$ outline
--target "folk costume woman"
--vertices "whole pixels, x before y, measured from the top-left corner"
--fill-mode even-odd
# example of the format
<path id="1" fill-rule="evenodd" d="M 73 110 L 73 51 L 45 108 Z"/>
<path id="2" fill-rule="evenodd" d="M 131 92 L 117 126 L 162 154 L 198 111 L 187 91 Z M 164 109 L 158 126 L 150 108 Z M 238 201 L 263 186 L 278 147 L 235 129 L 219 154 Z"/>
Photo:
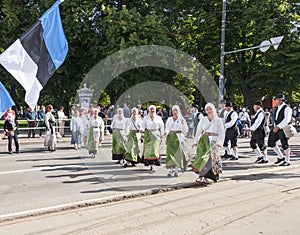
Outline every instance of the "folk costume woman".
<path id="1" fill-rule="evenodd" d="M 129 120 L 129 130 L 127 146 L 127 151 L 125 155 L 126 164 L 125 162 L 124 167 L 128 167 L 128 161 L 133 167 L 137 162 L 138 164 L 139 156 L 139 142 L 141 138 L 141 134 L 140 132 L 142 123 L 142 119 L 138 116 L 138 110 L 137 108 L 133 108 L 131 112 L 132 113 L 131 118 L 127 119 Z"/>
<path id="2" fill-rule="evenodd" d="M 160 166 L 161 165 L 160 160 L 160 146 L 162 137 L 164 134 L 164 124 L 162 118 L 156 114 L 156 108 L 153 104 L 149 108 L 149 114 L 143 119 L 142 126 L 142 130 L 144 130 L 144 162 L 145 166 L 149 166 L 150 164 L 150 173 L 155 173 L 155 165 Z"/>
<path id="3" fill-rule="evenodd" d="M 184 149 L 185 135 L 188 131 L 188 126 L 186 122 L 181 113 L 179 106 L 175 104 L 172 109 L 173 116 L 168 118 L 166 124 L 166 132 L 167 136 L 166 143 L 166 166 L 169 170 L 168 177 L 172 176 L 177 177 L 178 175 L 178 168 L 182 169 L 183 172 L 186 167 L 186 158 Z"/>
<path id="4" fill-rule="evenodd" d="M 96 158 L 94 157 L 98 154 L 97 153 L 99 142 L 99 140 L 101 133 L 104 133 L 104 123 L 101 117 L 98 116 L 99 111 L 98 109 L 94 109 L 93 115 L 90 117 L 89 122 L 90 129 L 89 132 L 88 140 L 87 149 L 92 158 Z"/>
<path id="5" fill-rule="evenodd" d="M 114 118 L 111 126 L 113 130 L 112 143 L 112 160 L 117 160 L 116 164 L 122 164 L 125 156 L 126 150 L 126 145 L 128 130 L 128 119 L 124 117 L 123 110 L 122 108 L 118 108 L 116 117 Z"/>
<path id="6" fill-rule="evenodd" d="M 47 149 L 50 151 L 55 151 L 56 149 L 56 145 L 57 143 L 55 131 L 56 122 L 54 117 L 52 113 L 53 107 L 52 105 L 47 105 L 46 108 L 46 112 L 44 120 L 46 128 L 45 138 L 44 142 L 44 146 L 49 148 Z"/>
<path id="7" fill-rule="evenodd" d="M 209 184 L 208 178 L 216 182 L 219 178 L 219 174 L 222 173 L 222 164 L 221 159 L 222 147 L 224 140 L 225 136 L 225 132 L 223 124 L 221 120 L 219 119 L 214 105 L 210 103 L 205 105 L 205 109 L 207 116 L 201 119 L 198 125 L 195 140 L 195 144 L 192 146 L 197 146 L 197 152 L 196 159 L 192 162 L 191 166 L 195 173 L 200 174 L 195 183 L 204 184 Z"/>

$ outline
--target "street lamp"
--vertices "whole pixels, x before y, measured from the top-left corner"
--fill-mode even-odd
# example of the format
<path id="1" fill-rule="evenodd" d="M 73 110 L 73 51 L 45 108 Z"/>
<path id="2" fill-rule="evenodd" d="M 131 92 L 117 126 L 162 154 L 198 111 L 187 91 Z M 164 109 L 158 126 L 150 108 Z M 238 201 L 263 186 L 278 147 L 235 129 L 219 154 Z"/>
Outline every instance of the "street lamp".
<path id="1" fill-rule="evenodd" d="M 270 41 L 268 40 L 263 41 L 259 46 L 255 46 L 232 51 L 225 52 L 225 37 L 226 17 L 226 0 L 223 0 L 222 11 L 221 42 L 221 46 L 220 63 L 220 67 L 219 88 L 219 102 L 223 100 L 224 100 L 225 88 L 226 78 L 225 80 L 224 73 L 224 68 L 225 62 L 224 64 L 225 55 L 228 54 L 244 51 L 256 49 L 260 49 L 261 52 L 265 52 L 271 47 L 269 46 L 273 46 L 276 51 L 284 37 L 285 36 L 281 36 L 270 38 Z"/>

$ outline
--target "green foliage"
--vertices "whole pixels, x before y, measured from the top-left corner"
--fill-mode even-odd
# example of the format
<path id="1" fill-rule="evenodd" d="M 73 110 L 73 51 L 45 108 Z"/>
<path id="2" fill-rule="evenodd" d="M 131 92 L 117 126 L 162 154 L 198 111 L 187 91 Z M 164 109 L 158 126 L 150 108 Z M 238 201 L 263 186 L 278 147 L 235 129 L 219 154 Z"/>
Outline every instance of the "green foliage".
<path id="1" fill-rule="evenodd" d="M 77 89 L 90 69 L 102 59 L 120 50 L 141 45 L 159 45 L 168 46 L 182 50 L 200 61 L 218 82 L 220 66 L 220 49 L 222 1 L 218 0 L 203 1 L 163 0 L 159 1 L 141 0 L 97 0 L 93 1 L 83 0 L 63 1 L 60 7 L 62 21 L 69 45 L 69 51 L 65 62 L 56 72 L 41 92 L 39 103 L 44 104 L 52 103 L 56 108 L 61 105 L 68 107 L 73 104 Z M 300 4 L 295 0 L 231 0 L 227 5 L 226 39 L 225 52 L 259 45 L 263 40 L 267 40 L 273 37 L 283 35 L 284 39 L 278 49 L 271 48 L 264 54 L 257 49 L 231 54 L 225 56 L 226 98 L 231 100 L 237 105 L 241 105 L 245 102 L 248 107 L 253 100 L 259 99 L 263 96 L 272 96 L 277 93 L 285 93 L 291 103 L 299 102 L 299 94 L 300 74 L 298 67 L 300 63 L 299 24 L 300 19 L 299 10 Z M 170 84 L 179 89 L 189 98 L 191 103 L 205 103 L 202 96 L 188 79 L 166 69 L 150 67 L 132 69 L 120 75 L 102 93 L 100 104 L 114 103 L 123 92 L 139 83 L 147 81 L 160 81 Z M 18 38 L 53 4 L 55 0 L 25 0 L 21 1 L 3 0 L 0 3 L 0 53 Z M 25 106 L 24 100 L 25 92 L 16 80 L 1 67 L 0 72 L 1 80 L 7 88 L 18 105 Z"/>

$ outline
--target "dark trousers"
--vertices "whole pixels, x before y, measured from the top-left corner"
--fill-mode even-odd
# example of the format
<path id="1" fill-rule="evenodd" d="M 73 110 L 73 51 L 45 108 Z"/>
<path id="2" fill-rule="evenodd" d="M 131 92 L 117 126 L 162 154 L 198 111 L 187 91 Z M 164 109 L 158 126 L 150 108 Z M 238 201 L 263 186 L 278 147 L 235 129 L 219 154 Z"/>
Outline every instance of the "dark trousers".
<path id="1" fill-rule="evenodd" d="M 268 142 L 268 146 L 273 148 L 274 147 L 276 146 L 276 143 L 279 139 L 281 142 L 282 148 L 285 150 L 289 148 L 288 141 L 288 137 L 287 139 L 282 129 L 279 129 L 278 132 L 274 133 L 276 132 L 271 131 L 269 135 Z"/>
<path id="2" fill-rule="evenodd" d="M 28 128 L 29 128 L 31 129 L 28 129 L 28 139 L 30 136 L 35 137 L 35 130 L 31 128 L 33 128 L 35 127 L 35 121 L 28 121 Z"/>
<path id="3" fill-rule="evenodd" d="M 261 151 L 264 151 L 266 148 L 265 141 L 265 137 L 256 135 L 253 135 L 251 136 L 250 145 L 252 149 L 256 149 L 257 147 L 258 146 Z"/>
<path id="4" fill-rule="evenodd" d="M 14 141 L 17 153 L 19 150 L 18 136 L 15 134 L 14 136 L 8 135 L 8 150 L 9 152 L 12 151 L 12 139 L 14 139 Z"/>

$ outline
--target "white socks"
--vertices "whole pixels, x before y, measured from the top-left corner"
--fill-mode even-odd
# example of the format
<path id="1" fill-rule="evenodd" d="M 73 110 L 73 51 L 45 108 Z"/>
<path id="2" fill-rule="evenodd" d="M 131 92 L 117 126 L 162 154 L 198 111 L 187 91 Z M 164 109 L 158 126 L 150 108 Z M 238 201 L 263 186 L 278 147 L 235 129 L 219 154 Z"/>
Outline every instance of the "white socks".
<path id="1" fill-rule="evenodd" d="M 257 147 L 255 150 L 255 151 L 259 158 L 263 157 L 262 156 L 262 153 L 260 149 Z"/>
<path id="2" fill-rule="evenodd" d="M 285 151 L 285 161 L 288 163 L 290 163 L 290 148 L 287 149 L 283 151 Z"/>
<path id="3" fill-rule="evenodd" d="M 226 152 L 228 155 L 232 155 L 231 151 L 229 147 L 224 147 Z"/>
<path id="4" fill-rule="evenodd" d="M 274 152 L 277 154 L 279 159 L 283 159 L 283 155 L 280 150 L 278 146 L 274 146 L 276 147 L 273 147 Z"/>
<path id="5" fill-rule="evenodd" d="M 238 155 L 238 150 L 237 146 L 234 150 L 233 148 L 233 155 L 235 158 L 239 158 Z"/>
<path id="6" fill-rule="evenodd" d="M 267 151 L 267 149 L 264 150 L 262 156 L 263 154 L 263 158 L 266 162 L 268 160 Z"/>

